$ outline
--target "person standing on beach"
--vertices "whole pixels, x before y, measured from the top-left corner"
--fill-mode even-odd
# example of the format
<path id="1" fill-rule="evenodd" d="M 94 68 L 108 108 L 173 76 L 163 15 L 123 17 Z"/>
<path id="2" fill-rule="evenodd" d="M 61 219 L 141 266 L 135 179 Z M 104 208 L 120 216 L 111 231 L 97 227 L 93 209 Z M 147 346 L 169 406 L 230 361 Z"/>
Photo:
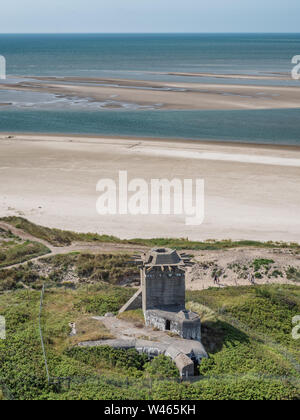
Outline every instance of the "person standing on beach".
<path id="1" fill-rule="evenodd" d="M 251 273 L 248 274 L 248 279 L 251 284 L 255 284 L 255 278 L 253 274 Z"/>

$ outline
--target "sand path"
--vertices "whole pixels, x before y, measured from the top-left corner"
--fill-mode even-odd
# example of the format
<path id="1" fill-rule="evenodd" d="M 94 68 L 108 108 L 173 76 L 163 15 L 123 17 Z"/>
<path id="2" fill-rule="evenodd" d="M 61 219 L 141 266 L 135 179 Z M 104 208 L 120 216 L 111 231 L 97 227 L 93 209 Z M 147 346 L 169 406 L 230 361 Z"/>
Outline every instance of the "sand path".
<path id="1" fill-rule="evenodd" d="M 9 224 L 4 222 L 0 221 L 0 228 L 5 230 L 9 230 L 15 235 L 19 237 L 25 241 L 31 241 L 38 242 L 46 246 L 50 251 L 48 254 L 30 259 L 25 262 L 11 265 L 4 267 L 0 268 L 0 270 L 15 268 L 19 267 L 29 262 L 35 262 L 41 259 L 50 257 L 56 255 L 67 254 L 73 252 L 103 253 L 124 253 L 143 252 L 148 248 L 141 246 L 137 246 L 129 244 L 107 243 L 95 243 L 75 242 L 68 246 L 62 246 L 60 247 L 51 245 L 50 243 L 44 240 L 38 238 L 38 239 L 28 233 Z"/>

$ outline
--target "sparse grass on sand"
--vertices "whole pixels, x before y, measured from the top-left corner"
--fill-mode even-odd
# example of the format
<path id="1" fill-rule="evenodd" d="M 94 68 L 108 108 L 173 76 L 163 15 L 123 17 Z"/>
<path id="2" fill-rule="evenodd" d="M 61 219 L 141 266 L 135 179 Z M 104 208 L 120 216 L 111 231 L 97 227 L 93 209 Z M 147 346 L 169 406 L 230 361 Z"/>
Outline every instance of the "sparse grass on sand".
<path id="1" fill-rule="evenodd" d="M 131 322 L 136 326 L 138 327 L 141 326 L 141 327 L 145 325 L 145 321 L 144 316 L 142 309 L 135 309 L 137 310 L 132 310 L 126 311 L 118 315 L 117 317 L 120 319 Z"/>
<path id="2" fill-rule="evenodd" d="M 94 341 L 111 339 L 115 338 L 108 330 L 103 323 L 90 317 L 82 317 L 81 315 L 75 323 L 76 335 L 72 337 L 70 337 L 69 342 L 71 346 L 73 346 L 81 342 L 88 341 Z"/>
<path id="3" fill-rule="evenodd" d="M 55 255 L 40 259 L 38 263 L 30 262 L 18 267 L 0 270 L 0 292 L 26 287 L 40 289 L 44 283 L 54 286 L 76 287 L 76 285 L 91 284 L 113 284 L 117 285 L 130 283 L 139 279 L 139 269 L 134 265 L 126 263 L 131 259 L 130 255 L 122 253 L 118 254 L 100 254 L 78 253 Z"/>
<path id="4" fill-rule="evenodd" d="M 165 238 L 143 239 L 138 238 L 127 240 L 123 240 L 114 236 L 93 234 L 94 233 L 79 233 L 57 229 L 52 229 L 37 225 L 21 217 L 12 216 L 2 218 L 1 220 L 23 230 L 37 238 L 45 240 L 55 246 L 64 246 L 69 245 L 73 242 L 97 242 L 112 243 L 129 244 L 150 247 L 160 246 L 175 248 L 185 250 L 210 250 L 227 249 L 239 247 L 249 247 L 249 246 L 265 248 L 292 248 L 300 252 L 300 245 L 296 243 L 272 242 L 265 242 L 246 240 L 242 241 L 222 240 L 208 240 L 204 242 L 190 241 L 184 238 Z"/>
<path id="5" fill-rule="evenodd" d="M 88 280 L 92 282 L 107 282 L 113 284 L 118 284 L 123 279 L 134 277 L 139 278 L 139 269 L 133 264 L 128 264 L 128 261 L 132 259 L 131 255 L 122 253 L 113 254 L 69 253 L 71 254 L 66 254 L 51 256 L 42 260 L 44 263 L 48 264 L 56 271 L 60 273 L 60 277 L 63 278 L 63 271 L 73 268 L 81 282 Z"/>
<path id="6" fill-rule="evenodd" d="M 0 268 L 6 267 L 12 265 L 25 262 L 25 261 L 50 253 L 49 249 L 41 243 L 32 241 L 24 241 L 10 232 L 0 229 Z"/>

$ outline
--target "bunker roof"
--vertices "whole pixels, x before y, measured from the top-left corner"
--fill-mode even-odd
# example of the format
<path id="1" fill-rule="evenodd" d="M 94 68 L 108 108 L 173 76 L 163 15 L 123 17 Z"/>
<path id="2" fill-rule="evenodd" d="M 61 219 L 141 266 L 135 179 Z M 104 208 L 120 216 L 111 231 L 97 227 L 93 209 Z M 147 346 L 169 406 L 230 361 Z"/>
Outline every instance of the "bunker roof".
<path id="1" fill-rule="evenodd" d="M 147 267 L 147 269 L 151 269 L 151 267 L 160 267 L 162 270 L 166 267 L 178 266 L 181 268 L 195 264 L 191 260 L 191 256 L 183 252 L 179 253 L 179 252 L 173 249 L 161 247 L 157 247 L 150 250 L 150 251 L 141 255 L 133 255 L 134 260 L 128 263 L 134 263 L 142 267 Z"/>
<path id="2" fill-rule="evenodd" d="M 145 257 L 145 265 L 158 265 L 160 266 L 165 265 L 169 266 L 173 265 L 177 265 L 181 263 L 183 263 L 183 261 L 181 257 L 177 252 L 178 251 L 167 248 L 153 248 Z"/>

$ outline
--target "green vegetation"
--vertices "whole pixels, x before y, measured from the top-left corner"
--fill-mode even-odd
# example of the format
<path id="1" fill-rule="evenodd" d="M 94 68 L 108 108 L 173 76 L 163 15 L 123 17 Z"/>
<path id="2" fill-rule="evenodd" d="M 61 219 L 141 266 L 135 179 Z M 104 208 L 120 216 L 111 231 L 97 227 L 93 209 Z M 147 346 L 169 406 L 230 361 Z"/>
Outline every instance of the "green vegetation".
<path id="1" fill-rule="evenodd" d="M 138 309 L 134 310 L 129 310 L 122 313 L 118 315 L 118 318 L 127 321 L 132 322 L 135 326 L 139 327 L 140 326 L 144 326 L 145 322 L 143 311 L 142 309 Z"/>
<path id="2" fill-rule="evenodd" d="M 300 270 L 294 267 L 289 267 L 286 273 L 288 279 L 293 281 L 297 283 L 299 283 L 300 281 Z"/>
<path id="3" fill-rule="evenodd" d="M 111 339 L 115 338 L 105 326 L 104 324 L 97 320 L 93 319 L 89 316 L 85 317 L 80 317 L 75 324 L 76 326 L 76 334 L 70 338 L 70 345 L 74 346 L 80 342 L 89 341 L 94 341 Z"/>
<path id="4" fill-rule="evenodd" d="M 68 349 L 65 353 L 70 357 L 94 368 L 102 369 L 103 364 L 111 369 L 117 368 L 123 371 L 130 371 L 133 375 L 140 376 L 140 372 L 144 369 L 145 364 L 149 361 L 145 354 L 140 354 L 134 349 L 125 350 L 121 349 L 115 349 L 108 346 L 102 346 L 104 347 L 84 348 L 76 348 Z"/>
<path id="5" fill-rule="evenodd" d="M 292 328 L 292 318 L 300 313 L 300 290 L 297 286 L 291 285 L 263 285 L 261 286 L 245 286 L 226 288 L 222 289 L 216 288 L 212 288 L 198 292 L 187 292 L 187 299 L 195 302 L 199 302 L 214 311 L 219 320 L 231 323 L 234 319 L 234 326 L 236 326 L 248 336 L 253 333 L 253 337 L 259 341 L 262 339 L 269 344 L 273 341 L 287 349 L 292 353 L 296 355 L 300 347 L 300 343 L 292 338 L 291 332 Z"/>
<path id="6" fill-rule="evenodd" d="M 40 293 L 34 290 L 18 290 L 0 295 L 0 315 L 5 316 L 7 324 L 7 340 L 0 340 L 0 377 L 16 399 L 188 399 L 299 399 L 299 342 L 291 338 L 293 316 L 300 313 L 300 291 L 298 287 L 289 285 L 252 287 L 215 288 L 187 293 L 188 306 L 201 314 L 203 323 L 202 327 L 203 341 L 210 357 L 202 362 L 199 368 L 199 380 L 194 383 L 178 383 L 178 373 L 170 359 L 161 356 L 150 362 L 145 355 L 140 355 L 135 351 L 116 350 L 108 347 L 90 348 L 73 347 L 80 339 L 108 339 L 110 335 L 101 322 L 88 322 L 91 316 L 118 310 L 133 293 L 133 289 L 102 283 L 97 285 L 81 286 L 74 290 L 59 288 L 46 289 L 42 319 L 44 338 L 51 377 L 71 377 L 70 387 L 67 382 L 47 384 L 38 330 L 38 317 Z M 78 326 L 79 337 L 70 337 L 72 321 Z"/>
<path id="7" fill-rule="evenodd" d="M 57 229 L 52 229 L 34 224 L 21 217 L 12 216 L 0 219 L 1 220 L 23 230 L 37 238 L 45 240 L 55 246 L 66 246 L 76 241 L 81 242 L 96 242 L 119 243 L 146 246 L 147 247 L 168 247 L 186 250 L 210 250 L 227 249 L 239 247 L 249 247 L 274 248 L 291 248 L 298 252 L 300 251 L 300 245 L 296 243 L 272 242 L 263 242 L 246 240 L 242 241 L 220 240 L 222 241 L 208 240 L 205 242 L 190 241 L 184 238 L 177 239 L 169 238 L 141 239 L 122 240 L 113 236 L 93 234 L 94 233 L 78 233 L 69 231 L 65 231 Z"/>
<path id="8" fill-rule="evenodd" d="M 127 254 L 92 254 L 84 253 L 82 254 L 75 254 L 59 255 L 46 259 L 45 262 L 53 266 L 57 270 L 66 270 L 73 267 L 77 276 L 84 281 L 88 280 L 94 282 L 104 281 L 112 284 L 116 284 L 127 278 L 135 277 L 138 278 L 139 270 L 136 266 L 128 264 L 128 262 L 131 258 L 131 256 Z"/>
<path id="9" fill-rule="evenodd" d="M 107 288 L 106 286 L 101 286 L 96 289 L 100 289 L 100 293 L 87 294 L 83 296 L 74 304 L 74 308 L 82 312 L 92 314 L 96 314 L 101 316 L 107 313 L 113 313 L 117 314 L 118 310 L 127 302 L 137 289 L 127 288 L 115 288 L 111 287 Z"/>
<path id="10" fill-rule="evenodd" d="M 271 265 L 275 263 L 274 260 L 268 259 L 255 259 L 252 264 L 253 267 L 256 272 L 264 268 L 268 269 Z"/>
<path id="11" fill-rule="evenodd" d="M 0 228 L 0 268 L 5 267 L 23 262 L 36 257 L 44 255 L 51 251 L 45 246 L 37 242 L 23 241 L 18 237 L 14 235 L 9 231 L 6 231 Z"/>
<path id="12" fill-rule="evenodd" d="M 42 244 L 35 242 L 26 241 L 26 242 L 19 244 L 11 244 L 8 246 L 1 246 L 0 261 L 0 267 L 5 267 L 16 264 L 21 263 L 26 261 L 46 254 L 50 252 L 50 250 Z"/>
<path id="13" fill-rule="evenodd" d="M 103 303 L 106 299 L 109 306 L 113 292 L 115 297 L 114 309 L 119 309 L 129 296 L 130 290 L 106 285 L 96 287 L 82 288 L 75 291 L 68 290 L 48 289 L 45 295 L 42 324 L 50 373 L 52 377 L 70 377 L 74 378 L 70 388 L 58 390 L 56 385 L 47 384 L 38 331 L 38 315 L 40 292 L 29 290 L 0 295 L 0 314 L 5 316 L 7 324 L 7 340 L 0 341 L 0 377 L 16 399 L 65 399 L 114 398 L 118 399 L 131 398 L 147 398 L 150 387 L 142 382 L 149 378 L 159 376 L 161 372 L 160 363 L 165 371 L 176 372 L 171 359 L 161 358 L 149 371 L 148 366 L 150 362 L 145 355 L 140 355 L 134 350 L 129 351 L 115 350 L 109 347 L 93 348 L 83 348 L 73 347 L 78 338 L 70 337 L 70 322 L 75 322 L 81 338 L 93 338 L 89 335 L 106 333 L 101 323 L 89 325 L 86 322 L 88 316 L 95 315 L 103 315 Z M 85 309 L 87 302 L 93 302 L 95 312 L 91 312 L 92 308 L 89 306 Z M 97 302 L 102 302 L 99 312 Z M 112 337 L 108 334 L 101 339 Z M 140 378 L 141 382 L 137 382 L 134 378 Z"/>
<path id="14" fill-rule="evenodd" d="M 300 313 L 300 292 L 297 285 L 274 285 L 216 288 L 200 291 L 187 292 L 187 307 L 200 314 L 202 321 L 202 341 L 210 357 L 200 363 L 198 380 L 194 383 L 180 383 L 177 370 L 171 359 L 160 356 L 151 361 L 134 350 L 126 351 L 107 347 L 91 348 L 75 347 L 79 342 L 113 338 L 112 334 L 100 321 L 90 318 L 95 315 L 102 316 L 108 312 L 116 313 L 137 290 L 120 286 L 138 279 L 138 268 L 127 264 L 130 254 L 106 254 L 72 253 L 46 257 L 37 263 L 29 262 L 19 267 L 0 270 L 0 315 L 6 316 L 7 340 L 0 340 L 0 399 L 9 399 L 12 393 L 16 399 L 233 399 L 299 399 L 300 383 L 300 342 L 292 338 L 292 318 Z M 47 228 L 33 224 L 19 217 L 1 219 L 36 237 L 57 246 L 70 245 L 73 241 L 98 242 L 110 242 L 148 246 L 164 246 L 193 250 L 214 250 L 245 246 L 284 248 L 288 247 L 298 254 L 300 249 L 298 244 L 247 241 L 233 242 L 229 240 L 219 241 L 194 242 L 183 239 L 144 239 L 122 240 L 111 236 L 92 234 L 83 234 Z M 40 243 L 22 240 L 10 232 L 0 229 L 0 267 L 16 264 L 48 253 L 49 249 Z M 278 267 L 271 259 L 256 259 L 247 266 L 235 263 L 227 266 L 244 279 L 250 269 L 257 278 L 286 277 L 296 283 L 300 281 L 300 270 L 294 267 Z M 65 377 L 71 380 L 47 383 L 38 329 L 40 289 L 45 282 L 47 286 L 42 317 L 43 332 L 51 378 Z M 127 312 L 117 316 L 138 326 L 145 324 L 142 310 Z M 222 269 L 214 262 L 202 262 L 202 268 L 220 276 L 225 275 Z M 72 323 L 76 324 L 77 336 L 70 336 Z"/>
<path id="15" fill-rule="evenodd" d="M 57 286 L 73 287 L 78 283 L 104 283 L 117 284 L 129 282 L 138 279 L 138 268 L 134 265 L 126 264 L 131 257 L 126 254 L 91 254 L 72 253 L 52 256 L 41 259 L 37 265 L 32 262 L 26 264 L 19 267 L 0 271 L 0 291 L 10 290 L 25 287 L 40 289 L 45 281 L 48 285 Z"/>
<path id="16" fill-rule="evenodd" d="M 297 271 L 297 269 L 290 267 L 288 268 L 277 263 L 272 259 L 259 258 L 252 261 L 249 261 L 249 265 L 234 263 L 229 263 L 227 266 L 228 269 L 233 271 L 234 274 L 236 274 L 238 279 L 248 279 L 250 273 L 251 277 L 253 274 L 255 279 L 261 279 L 268 280 L 274 278 L 287 278 L 288 280 L 297 281 L 294 275 Z M 213 270 L 217 273 L 218 267 Z M 219 273 L 224 273 L 220 268 Z M 227 276 L 223 274 L 223 278 Z"/>
<path id="17" fill-rule="evenodd" d="M 8 223 L 15 227 L 24 231 L 35 237 L 35 238 L 44 240 L 54 246 L 65 246 L 69 245 L 73 242 L 78 241 L 82 241 L 91 242 L 95 241 L 108 242 L 118 242 L 117 238 L 110 236 L 104 235 L 100 235 L 89 233 L 86 234 L 82 233 L 77 233 L 53 228 L 53 229 L 34 224 L 25 219 L 21 217 L 11 216 L 13 217 L 7 217 L 0 219 L 4 222 Z"/>

